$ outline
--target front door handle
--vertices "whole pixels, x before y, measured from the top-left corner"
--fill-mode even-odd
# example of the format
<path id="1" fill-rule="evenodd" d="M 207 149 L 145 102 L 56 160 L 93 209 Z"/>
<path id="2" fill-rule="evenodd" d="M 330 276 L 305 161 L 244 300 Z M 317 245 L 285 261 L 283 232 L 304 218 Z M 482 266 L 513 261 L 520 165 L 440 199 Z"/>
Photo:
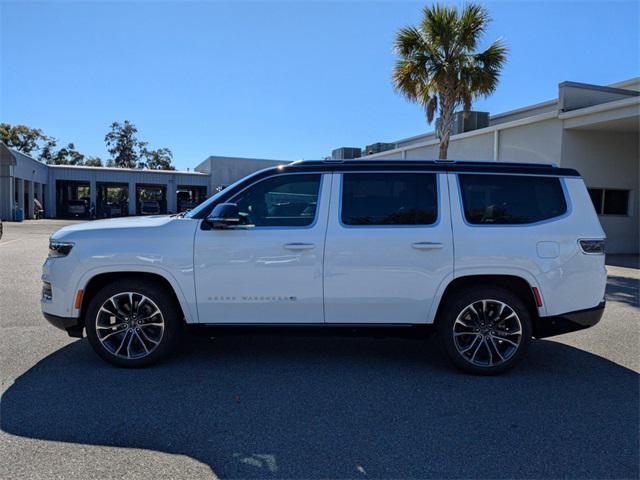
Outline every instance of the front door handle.
<path id="1" fill-rule="evenodd" d="M 309 243 L 305 243 L 296 242 L 292 243 L 284 244 L 284 248 L 290 250 L 311 250 L 315 248 L 315 244 Z"/>
<path id="2" fill-rule="evenodd" d="M 439 242 L 412 242 L 412 247 L 416 249 L 425 250 L 439 249 L 443 248 L 443 244 Z"/>

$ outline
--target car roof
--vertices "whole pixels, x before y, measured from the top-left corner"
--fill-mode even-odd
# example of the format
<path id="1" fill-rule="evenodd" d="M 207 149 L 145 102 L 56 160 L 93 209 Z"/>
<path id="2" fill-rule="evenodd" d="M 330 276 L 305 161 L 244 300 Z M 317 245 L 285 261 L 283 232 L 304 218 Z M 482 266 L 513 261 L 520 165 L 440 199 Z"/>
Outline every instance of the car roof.
<path id="1" fill-rule="evenodd" d="M 349 160 L 300 161 L 277 167 L 268 170 L 303 171 L 334 171 L 343 172 L 368 170 L 391 171 L 401 170 L 408 171 L 416 171 L 480 173 L 502 173 L 540 175 L 567 176 L 581 176 L 576 170 L 568 168 L 561 168 L 554 164 L 487 161 L 448 161 L 426 160 L 356 160 Z"/>

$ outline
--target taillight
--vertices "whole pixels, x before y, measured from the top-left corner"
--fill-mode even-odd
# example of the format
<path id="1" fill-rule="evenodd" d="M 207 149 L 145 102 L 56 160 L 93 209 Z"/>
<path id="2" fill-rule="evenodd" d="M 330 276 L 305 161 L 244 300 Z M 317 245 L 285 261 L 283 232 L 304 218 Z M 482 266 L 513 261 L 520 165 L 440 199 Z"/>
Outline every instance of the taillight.
<path id="1" fill-rule="evenodd" d="M 605 241 L 602 239 L 582 239 L 578 242 L 584 254 L 605 254 Z"/>

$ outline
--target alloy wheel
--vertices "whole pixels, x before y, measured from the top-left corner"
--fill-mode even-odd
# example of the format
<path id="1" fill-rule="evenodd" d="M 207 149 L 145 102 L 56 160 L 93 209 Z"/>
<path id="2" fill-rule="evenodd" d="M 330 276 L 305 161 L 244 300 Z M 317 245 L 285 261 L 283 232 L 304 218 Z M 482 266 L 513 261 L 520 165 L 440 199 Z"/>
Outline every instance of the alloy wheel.
<path id="1" fill-rule="evenodd" d="M 453 337 L 455 346 L 460 356 L 473 365 L 483 367 L 495 367 L 509 360 L 517 351 L 522 341 L 523 330 L 521 322 L 515 310 L 505 303 L 497 300 L 487 299 L 474 302 L 463 309 L 457 317 L 453 325 Z"/>
<path id="2" fill-rule="evenodd" d="M 136 292 L 122 292 L 112 296 L 104 302 L 98 311 L 96 318 L 96 329 L 97 337 L 104 348 L 114 356 L 127 359 L 137 359 L 145 357 L 153 352 L 159 345 L 164 335 L 165 323 L 164 317 L 160 309 L 151 299 L 144 295 Z"/>

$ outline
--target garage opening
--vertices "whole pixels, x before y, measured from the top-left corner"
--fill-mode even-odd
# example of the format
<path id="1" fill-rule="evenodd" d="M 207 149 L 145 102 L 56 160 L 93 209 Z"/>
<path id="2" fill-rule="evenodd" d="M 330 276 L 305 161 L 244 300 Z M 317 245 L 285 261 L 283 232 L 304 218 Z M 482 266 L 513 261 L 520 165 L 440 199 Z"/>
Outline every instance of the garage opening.
<path id="1" fill-rule="evenodd" d="M 167 214 L 166 185 L 136 184 L 136 211 L 137 215 L 150 215 Z"/>
<path id="2" fill-rule="evenodd" d="M 204 201 L 206 198 L 207 190 L 206 186 L 181 186 L 179 185 L 177 189 L 177 205 L 178 213 L 188 211 Z"/>
<path id="3" fill-rule="evenodd" d="M 107 218 L 124 216 L 128 215 L 129 196 L 127 183 L 110 183 L 98 182 L 96 185 L 97 189 L 96 208 L 96 212 L 97 218 Z"/>
<path id="4" fill-rule="evenodd" d="M 61 218 L 81 218 L 86 219 L 90 217 L 90 186 L 89 182 L 61 180 L 56 180 L 56 206 L 57 216 Z"/>

